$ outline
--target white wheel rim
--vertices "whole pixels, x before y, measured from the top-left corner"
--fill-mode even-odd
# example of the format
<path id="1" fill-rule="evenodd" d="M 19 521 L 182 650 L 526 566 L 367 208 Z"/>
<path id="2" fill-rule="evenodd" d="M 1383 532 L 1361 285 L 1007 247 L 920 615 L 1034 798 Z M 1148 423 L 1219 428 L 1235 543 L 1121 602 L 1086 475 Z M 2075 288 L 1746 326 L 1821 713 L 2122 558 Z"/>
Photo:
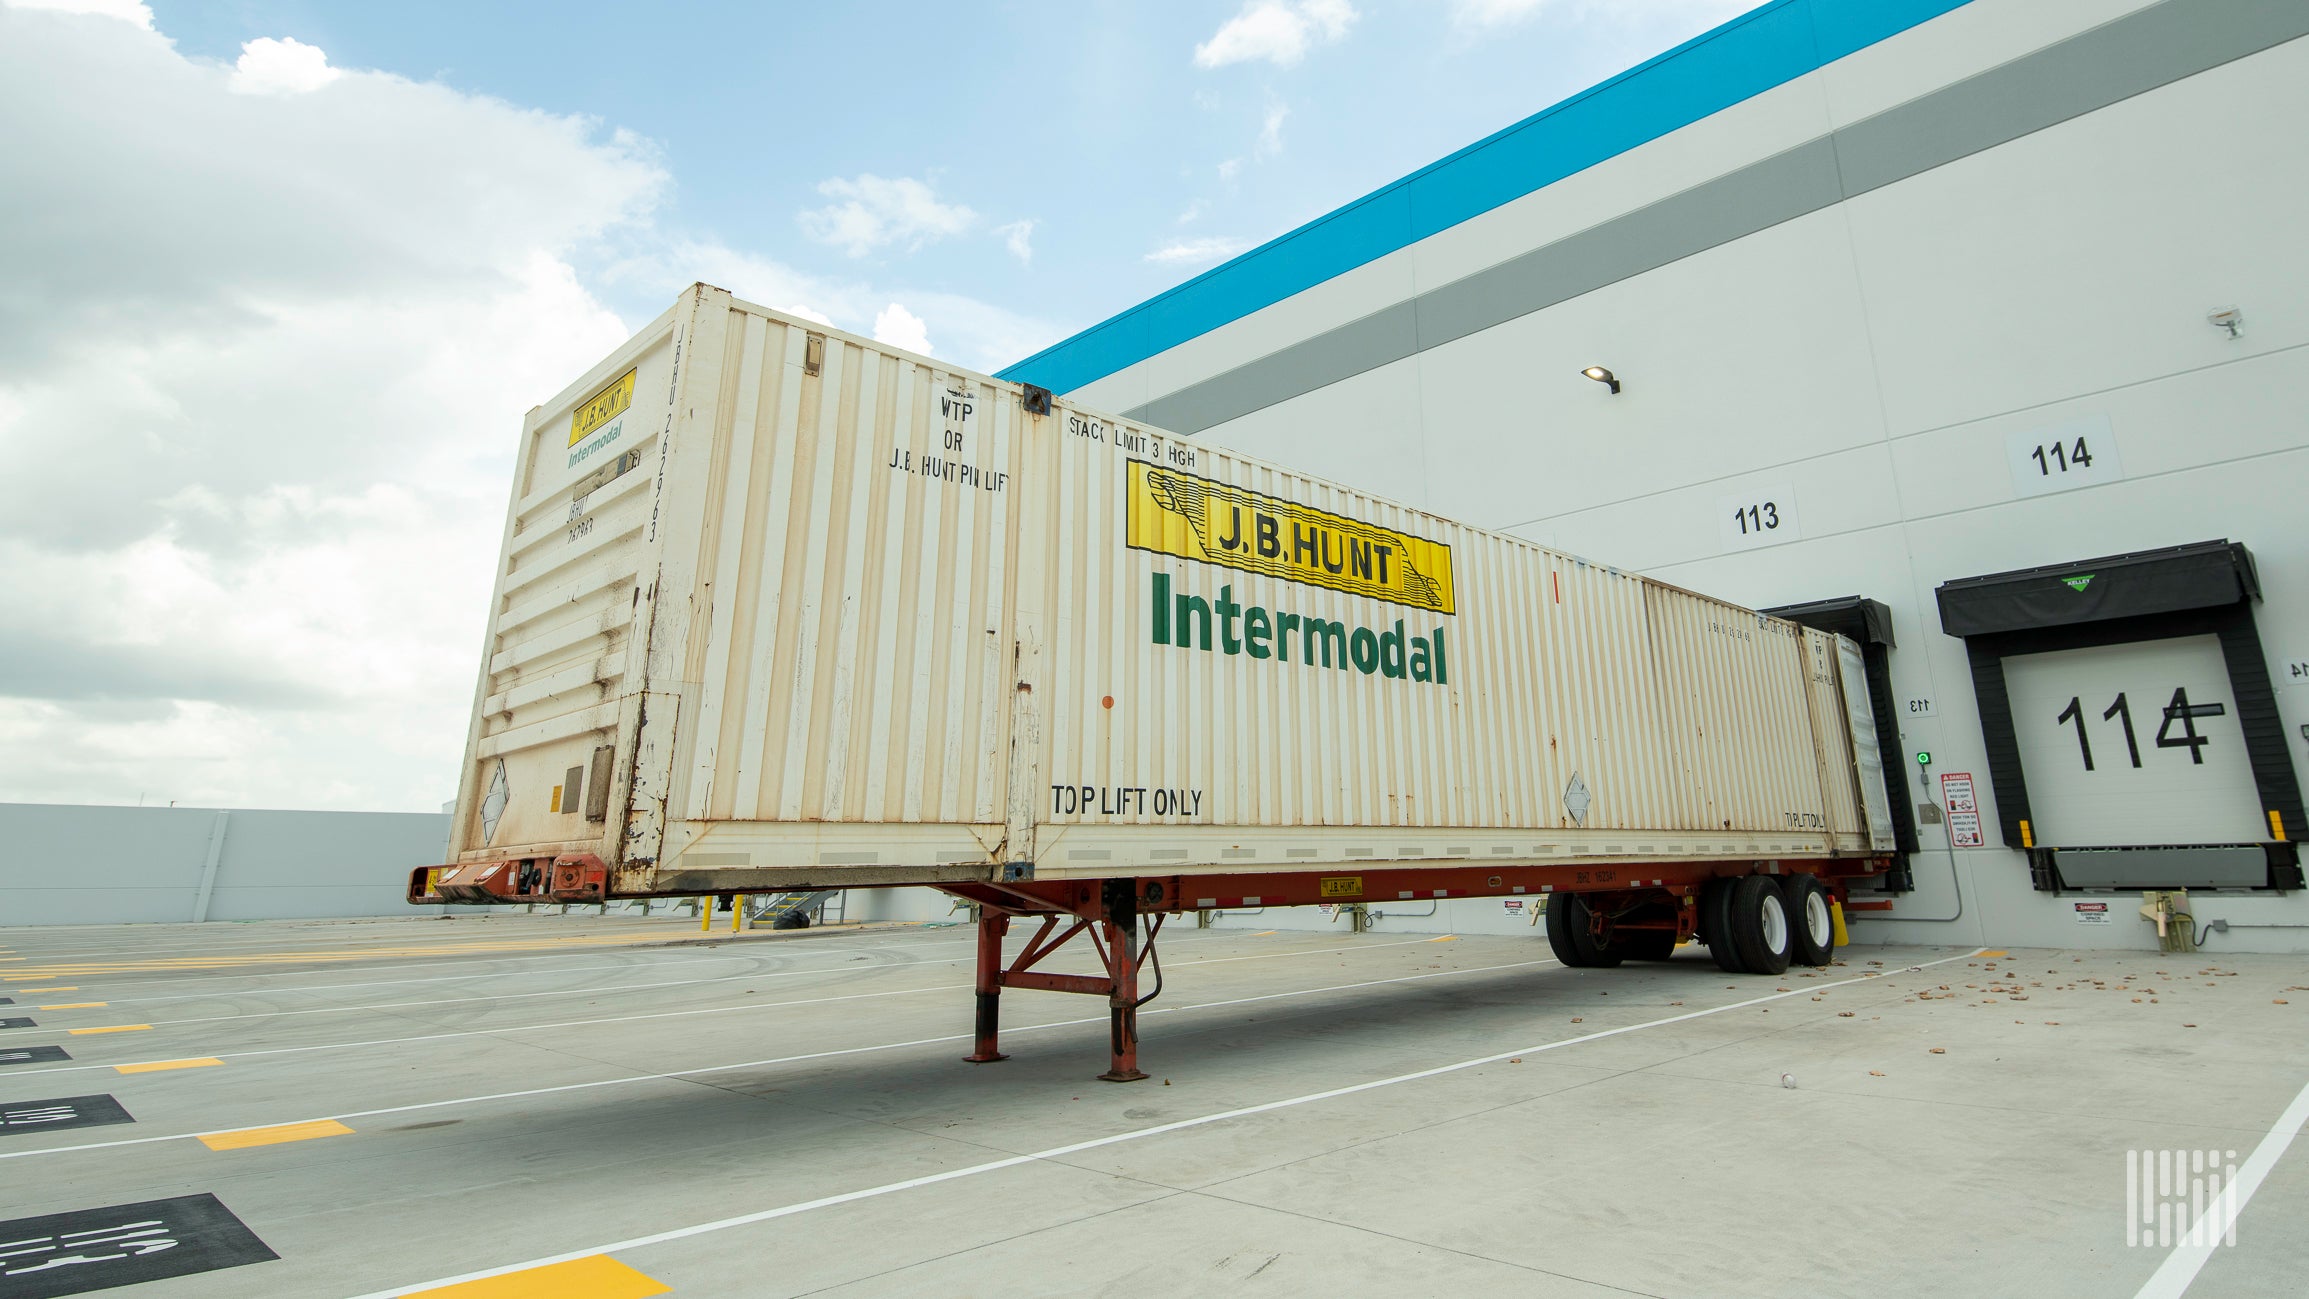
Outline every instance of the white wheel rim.
<path id="1" fill-rule="evenodd" d="M 1761 912 L 1762 931 L 1766 948 L 1770 952 L 1777 953 L 1787 949 L 1789 938 L 1789 929 L 1784 905 L 1780 897 L 1767 895 L 1762 901 Z"/>
<path id="2" fill-rule="evenodd" d="M 1814 891 L 1805 901 L 1805 921 L 1810 938 L 1815 945 L 1825 948 L 1830 945 L 1833 933 L 1832 922 L 1825 897 Z"/>

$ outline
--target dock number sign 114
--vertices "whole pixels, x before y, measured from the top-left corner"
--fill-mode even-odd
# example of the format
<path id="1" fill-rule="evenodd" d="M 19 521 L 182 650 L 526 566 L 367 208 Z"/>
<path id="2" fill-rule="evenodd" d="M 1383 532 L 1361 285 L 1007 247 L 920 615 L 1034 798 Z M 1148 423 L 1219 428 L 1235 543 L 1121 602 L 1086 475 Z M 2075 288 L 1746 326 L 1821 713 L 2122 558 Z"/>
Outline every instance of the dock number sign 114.
<path id="1" fill-rule="evenodd" d="M 2095 414 L 2049 426 L 2017 431 L 2006 436 L 2008 467 L 2016 496 L 2031 497 L 2118 481 L 2124 477 L 2116 441 L 2108 416 Z"/>

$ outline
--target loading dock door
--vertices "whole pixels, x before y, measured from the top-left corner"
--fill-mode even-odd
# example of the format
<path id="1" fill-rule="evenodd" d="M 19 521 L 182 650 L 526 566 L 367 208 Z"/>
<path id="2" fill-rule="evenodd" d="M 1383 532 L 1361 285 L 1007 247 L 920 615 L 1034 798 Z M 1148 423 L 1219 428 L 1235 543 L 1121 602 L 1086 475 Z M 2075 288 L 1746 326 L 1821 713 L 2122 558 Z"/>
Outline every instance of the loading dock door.
<path id="1" fill-rule="evenodd" d="M 2014 733 L 2029 796 L 2035 843 L 2042 847 L 2235 844 L 2259 843 L 2268 833 L 2218 637 L 2203 635 L 2009 656 L 2002 661 Z"/>
<path id="2" fill-rule="evenodd" d="M 2025 851 L 2033 888 L 2056 892 L 2066 888 L 2303 888 L 2297 839 L 2305 828 L 2302 798 L 2253 614 L 2262 589 L 2247 548 L 2221 539 L 1948 581 L 1935 592 L 1944 631 L 1965 641 L 1999 831 L 2006 846 Z"/>

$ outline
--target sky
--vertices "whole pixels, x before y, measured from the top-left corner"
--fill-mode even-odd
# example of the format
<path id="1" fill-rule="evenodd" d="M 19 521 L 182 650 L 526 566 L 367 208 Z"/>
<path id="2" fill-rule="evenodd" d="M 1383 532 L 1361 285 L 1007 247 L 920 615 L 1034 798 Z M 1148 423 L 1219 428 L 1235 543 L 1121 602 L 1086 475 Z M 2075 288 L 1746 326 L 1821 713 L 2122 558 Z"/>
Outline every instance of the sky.
<path id="1" fill-rule="evenodd" d="M 0 477 L 0 801 L 431 811 L 455 793 L 520 419 L 699 281 L 982 371 L 1002 367 L 1735 16 L 1750 0 L 1319 0 L 830 5 L 253 0 L 0 0 Z"/>

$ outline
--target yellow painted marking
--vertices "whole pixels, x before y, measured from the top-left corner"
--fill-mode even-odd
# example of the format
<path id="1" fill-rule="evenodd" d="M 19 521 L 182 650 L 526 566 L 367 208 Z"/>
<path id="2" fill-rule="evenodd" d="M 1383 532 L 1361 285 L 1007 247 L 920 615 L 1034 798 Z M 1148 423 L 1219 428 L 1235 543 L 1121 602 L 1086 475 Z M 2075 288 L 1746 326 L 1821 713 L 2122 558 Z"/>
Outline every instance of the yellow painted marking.
<path id="1" fill-rule="evenodd" d="M 299 1141 L 353 1133 L 354 1129 L 334 1120 L 319 1120 L 308 1122 L 203 1135 L 196 1138 L 211 1149 L 219 1151 Z"/>
<path id="2" fill-rule="evenodd" d="M 222 1061 L 217 1058 L 195 1058 L 176 1060 L 138 1063 L 113 1066 L 118 1073 L 129 1074 L 217 1066 L 222 1066 Z"/>
<path id="3" fill-rule="evenodd" d="M 323 949 L 249 954 L 135 959 L 112 962 L 53 962 L 6 977 L 11 983 L 118 973 L 162 973 L 304 964 L 331 964 L 366 960 L 437 956 L 466 956 L 485 953 L 536 952 L 665 942 L 668 934 L 654 930 L 610 935 L 576 936 L 382 947 Z"/>
<path id="4" fill-rule="evenodd" d="M 1986 958 L 2005 958 L 2009 956 L 2009 952 L 2005 950 L 1983 950 L 1975 955 Z"/>
<path id="5" fill-rule="evenodd" d="M 403 1299 L 437 1295 L 449 1299 L 639 1299 L 671 1292 L 671 1288 L 603 1254 L 477 1280 L 413 1292 Z"/>
<path id="6" fill-rule="evenodd" d="M 77 986 L 54 986 L 50 987 L 30 988 L 18 988 L 12 990 L 28 994 L 59 993 L 79 990 Z"/>
<path id="7" fill-rule="evenodd" d="M 1434 938 L 1427 941 L 1434 942 L 1449 942 L 1458 940 L 1456 935 L 1447 935 Z"/>
<path id="8" fill-rule="evenodd" d="M 110 1003 L 102 1002 L 88 1002 L 86 1003 L 66 1003 L 43 1005 L 36 1008 L 40 1010 L 63 1010 L 106 1007 Z"/>
<path id="9" fill-rule="evenodd" d="M 1280 931 L 1261 931 L 1252 936 L 1272 936 Z"/>
<path id="10" fill-rule="evenodd" d="M 131 1031 L 148 1031 L 152 1026 L 143 1024 L 78 1028 L 67 1030 L 70 1035 L 85 1035 L 104 1034 Z"/>

